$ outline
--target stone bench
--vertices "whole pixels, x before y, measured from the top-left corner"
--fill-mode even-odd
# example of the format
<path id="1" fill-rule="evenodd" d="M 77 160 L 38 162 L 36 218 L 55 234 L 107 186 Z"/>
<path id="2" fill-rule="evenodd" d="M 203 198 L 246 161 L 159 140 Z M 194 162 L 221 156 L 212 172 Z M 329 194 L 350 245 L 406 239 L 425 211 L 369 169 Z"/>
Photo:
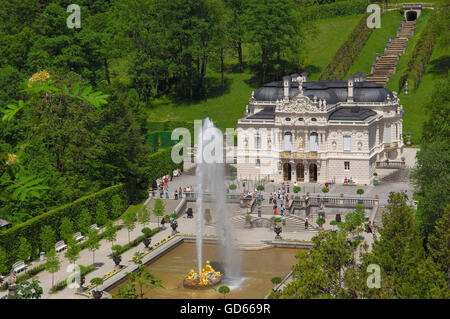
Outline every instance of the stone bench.
<path id="1" fill-rule="evenodd" d="M 77 242 L 81 241 L 85 238 L 84 237 L 81 233 L 82 232 L 78 232 L 74 234 L 73 237 Z"/>
<path id="2" fill-rule="evenodd" d="M 60 241 L 55 244 L 55 251 L 58 253 L 62 251 L 67 248 L 67 246 L 64 242 L 63 240 Z"/>
<path id="3" fill-rule="evenodd" d="M 13 270 L 15 274 L 19 273 L 24 270 L 26 269 L 26 265 L 24 261 L 19 261 L 15 263 L 14 263 L 12 267 Z"/>

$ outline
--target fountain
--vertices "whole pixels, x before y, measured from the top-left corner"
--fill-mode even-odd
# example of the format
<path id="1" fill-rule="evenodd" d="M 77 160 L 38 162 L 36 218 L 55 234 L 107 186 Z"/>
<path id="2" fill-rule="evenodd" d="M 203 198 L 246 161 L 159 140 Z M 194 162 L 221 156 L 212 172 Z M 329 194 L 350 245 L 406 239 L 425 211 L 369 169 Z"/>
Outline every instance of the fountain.
<path id="1" fill-rule="evenodd" d="M 227 208 L 224 170 L 225 172 L 223 152 L 223 136 L 220 130 L 217 129 L 209 118 L 205 118 L 203 126 L 198 135 L 198 145 L 196 157 L 197 198 L 196 202 L 197 216 L 196 242 L 197 254 L 198 271 L 196 272 L 192 269 L 184 281 L 184 286 L 189 287 L 209 287 L 218 283 L 225 277 L 231 280 L 236 279 L 240 276 L 240 262 L 238 259 L 237 249 L 231 217 Z M 206 260 L 206 267 L 202 269 L 203 253 L 203 230 L 206 192 L 208 195 L 208 199 L 212 199 L 211 210 L 215 213 L 216 231 L 220 246 L 220 258 L 223 263 L 224 269 L 224 273 L 216 272 Z"/>

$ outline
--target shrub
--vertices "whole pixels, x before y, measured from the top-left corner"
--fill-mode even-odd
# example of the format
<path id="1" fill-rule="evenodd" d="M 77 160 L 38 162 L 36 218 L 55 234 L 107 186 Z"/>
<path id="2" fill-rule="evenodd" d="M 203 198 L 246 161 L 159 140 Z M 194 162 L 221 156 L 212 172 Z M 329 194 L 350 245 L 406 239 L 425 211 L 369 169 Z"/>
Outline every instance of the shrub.
<path id="1" fill-rule="evenodd" d="M 229 187 L 230 190 L 235 190 L 237 187 L 237 185 L 235 184 L 231 184 Z"/>
<path id="2" fill-rule="evenodd" d="M 271 280 L 271 282 L 275 285 L 279 284 L 280 282 L 281 284 L 282 279 L 279 277 L 273 277 Z"/>
<path id="3" fill-rule="evenodd" d="M 323 193 L 328 193 L 329 192 L 329 188 L 327 187 L 323 187 L 322 190 Z"/>
<path id="4" fill-rule="evenodd" d="M 325 223 L 325 219 L 321 217 L 317 219 L 316 222 L 319 226 L 323 225 Z"/>
<path id="5" fill-rule="evenodd" d="M 299 186 L 294 186 L 293 189 L 294 193 L 297 193 L 301 191 L 301 187 Z"/>
<path id="6" fill-rule="evenodd" d="M 273 222 L 274 221 L 276 223 L 281 222 L 282 221 L 280 217 L 276 217 L 274 216 L 271 218 Z"/>
<path id="7" fill-rule="evenodd" d="M 258 185 L 256 189 L 259 191 L 264 191 L 264 189 L 265 189 L 263 185 Z"/>

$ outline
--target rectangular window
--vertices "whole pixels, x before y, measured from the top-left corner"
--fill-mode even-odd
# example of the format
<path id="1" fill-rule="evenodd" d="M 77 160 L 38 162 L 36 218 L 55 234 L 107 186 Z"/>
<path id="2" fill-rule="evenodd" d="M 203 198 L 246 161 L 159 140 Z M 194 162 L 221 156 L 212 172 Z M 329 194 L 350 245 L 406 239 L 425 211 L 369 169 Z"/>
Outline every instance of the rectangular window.
<path id="1" fill-rule="evenodd" d="M 344 164 L 344 170 L 350 170 L 350 162 L 349 161 L 345 161 Z"/>
<path id="2" fill-rule="evenodd" d="M 344 136 L 343 139 L 343 150 L 346 151 L 351 151 L 351 137 L 349 136 Z"/>
<path id="3" fill-rule="evenodd" d="M 261 147 L 261 138 L 259 134 L 257 133 L 255 136 L 255 147 L 256 149 L 260 149 Z"/>
<path id="4" fill-rule="evenodd" d="M 385 143 L 391 143 L 391 126 L 390 124 L 386 124 L 385 133 Z"/>
<path id="5" fill-rule="evenodd" d="M 255 167 L 256 165 L 256 167 L 260 167 L 260 159 L 256 159 Z"/>

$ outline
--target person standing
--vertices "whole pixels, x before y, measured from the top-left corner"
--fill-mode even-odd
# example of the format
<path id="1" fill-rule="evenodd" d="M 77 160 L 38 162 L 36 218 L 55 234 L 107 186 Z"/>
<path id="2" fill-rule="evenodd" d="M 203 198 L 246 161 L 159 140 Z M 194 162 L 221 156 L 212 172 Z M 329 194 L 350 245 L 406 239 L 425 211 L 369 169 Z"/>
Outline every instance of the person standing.
<path id="1" fill-rule="evenodd" d="M 284 213 L 284 206 L 281 202 L 280 207 L 280 213 L 283 217 Z"/>
<path id="2" fill-rule="evenodd" d="M 182 197 L 182 190 L 181 185 L 178 190 L 178 196 L 180 200 Z"/>
<path id="3" fill-rule="evenodd" d="M 273 207 L 274 215 L 277 215 L 277 206 L 276 203 Z"/>
<path id="4" fill-rule="evenodd" d="M 257 209 L 258 217 L 262 217 L 261 216 L 262 203 L 260 202 L 259 201 Z"/>
<path id="5" fill-rule="evenodd" d="M 305 218 L 305 229 L 308 229 L 308 218 Z"/>
<path id="6" fill-rule="evenodd" d="M 271 204 L 273 200 L 273 195 L 274 194 L 270 193 L 269 198 L 269 204 Z"/>

